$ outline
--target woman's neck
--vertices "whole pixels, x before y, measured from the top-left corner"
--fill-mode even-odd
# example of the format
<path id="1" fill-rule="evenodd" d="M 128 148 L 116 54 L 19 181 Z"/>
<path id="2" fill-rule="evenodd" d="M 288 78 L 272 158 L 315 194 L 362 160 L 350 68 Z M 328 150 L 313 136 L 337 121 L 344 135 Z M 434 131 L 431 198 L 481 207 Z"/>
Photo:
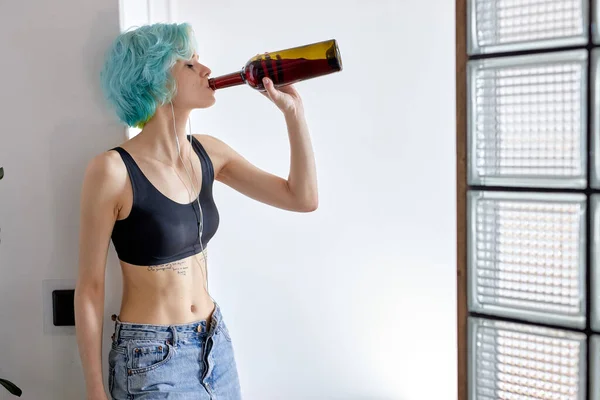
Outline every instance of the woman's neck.
<path id="1" fill-rule="evenodd" d="M 146 155 L 172 165 L 177 164 L 179 160 L 176 137 L 177 134 L 181 151 L 181 156 L 185 159 L 189 158 L 191 147 L 187 135 L 186 126 L 191 110 L 182 110 L 175 108 L 171 109 L 170 103 L 158 108 L 156 112 L 136 137 L 138 141 L 143 141 L 146 149 Z M 175 124 L 173 124 L 173 113 L 175 118 Z"/>

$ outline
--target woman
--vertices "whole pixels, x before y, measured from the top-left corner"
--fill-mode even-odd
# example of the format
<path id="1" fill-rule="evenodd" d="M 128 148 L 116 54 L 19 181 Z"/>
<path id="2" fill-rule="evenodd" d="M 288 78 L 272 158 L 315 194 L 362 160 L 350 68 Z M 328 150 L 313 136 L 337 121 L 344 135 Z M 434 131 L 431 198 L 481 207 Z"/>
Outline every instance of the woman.
<path id="1" fill-rule="evenodd" d="M 217 180 L 255 200 L 289 211 L 310 212 L 317 208 L 317 183 L 314 158 L 300 96 L 292 86 L 277 89 L 266 79 L 266 96 L 283 112 L 291 145 L 291 167 L 287 180 L 257 168 L 222 141 L 210 135 L 187 135 L 185 127 L 192 109 L 211 107 L 216 99 L 208 84 L 210 69 L 198 62 L 192 28 L 186 24 L 153 24 L 121 34 L 110 49 L 101 77 L 102 87 L 120 119 L 128 125 L 143 128 L 138 135 L 120 145 L 93 158 L 86 169 L 81 196 L 80 257 L 75 306 L 78 342 L 86 383 L 87 399 L 107 399 L 103 385 L 101 354 L 104 307 L 104 284 L 107 253 L 111 239 L 122 267 L 123 295 L 119 316 L 113 315 L 114 329 L 109 357 L 108 380 L 111 399 L 241 399 L 241 392 L 231 338 L 218 305 L 208 292 L 206 246 L 217 230 L 220 217 L 212 196 L 213 181 Z"/>

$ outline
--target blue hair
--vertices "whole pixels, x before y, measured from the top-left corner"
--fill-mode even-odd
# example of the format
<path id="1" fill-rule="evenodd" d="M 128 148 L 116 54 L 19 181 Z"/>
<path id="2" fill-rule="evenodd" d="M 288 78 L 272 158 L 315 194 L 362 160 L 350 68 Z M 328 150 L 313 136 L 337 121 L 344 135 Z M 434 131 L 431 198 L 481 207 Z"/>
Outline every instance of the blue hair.
<path id="1" fill-rule="evenodd" d="M 169 71 L 178 60 L 191 60 L 197 47 L 193 31 L 188 23 L 174 24 L 157 23 L 150 25 L 144 25 L 135 29 L 124 32 L 119 35 L 107 52 L 104 66 L 100 74 L 101 87 L 108 102 L 113 106 L 119 119 L 131 127 L 143 128 L 146 123 L 153 117 L 157 108 L 171 101 L 177 91 L 176 82 Z"/>

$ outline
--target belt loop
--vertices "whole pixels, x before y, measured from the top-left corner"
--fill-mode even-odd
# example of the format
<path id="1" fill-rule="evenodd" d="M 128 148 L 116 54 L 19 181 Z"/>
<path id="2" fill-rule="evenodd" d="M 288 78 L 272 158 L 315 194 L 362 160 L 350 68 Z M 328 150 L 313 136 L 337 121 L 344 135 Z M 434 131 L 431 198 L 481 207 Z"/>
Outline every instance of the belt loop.
<path id="1" fill-rule="evenodd" d="M 221 311 L 219 306 L 215 301 L 215 309 L 213 315 L 213 317 L 215 321 L 215 329 L 219 327 L 219 326 L 222 322 L 222 318 Z"/>
<path id="2" fill-rule="evenodd" d="M 209 331 L 211 335 L 216 331 L 220 322 L 219 317 L 219 307 L 216 301 L 214 302 L 215 306 L 212 313 L 211 314 L 209 322 Z"/>
<path id="3" fill-rule="evenodd" d="M 177 329 L 173 326 L 171 324 L 170 329 L 172 333 L 172 345 L 175 347 L 177 347 L 178 337 L 177 333 Z"/>
<path id="4" fill-rule="evenodd" d="M 115 323 L 114 333 L 112 338 L 115 343 L 119 338 L 120 331 L 121 329 L 121 325 L 118 320 L 118 316 L 115 314 L 113 314 L 112 319 Z"/>

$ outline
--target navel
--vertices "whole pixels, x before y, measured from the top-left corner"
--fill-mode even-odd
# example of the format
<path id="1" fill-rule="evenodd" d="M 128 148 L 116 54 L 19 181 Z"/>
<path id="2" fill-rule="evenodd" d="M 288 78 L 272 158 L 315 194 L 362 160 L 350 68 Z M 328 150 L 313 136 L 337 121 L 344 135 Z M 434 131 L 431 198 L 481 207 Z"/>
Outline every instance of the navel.
<path id="1" fill-rule="evenodd" d="M 194 313 L 197 311 L 197 307 L 196 306 L 192 304 L 190 307 L 191 312 Z"/>

